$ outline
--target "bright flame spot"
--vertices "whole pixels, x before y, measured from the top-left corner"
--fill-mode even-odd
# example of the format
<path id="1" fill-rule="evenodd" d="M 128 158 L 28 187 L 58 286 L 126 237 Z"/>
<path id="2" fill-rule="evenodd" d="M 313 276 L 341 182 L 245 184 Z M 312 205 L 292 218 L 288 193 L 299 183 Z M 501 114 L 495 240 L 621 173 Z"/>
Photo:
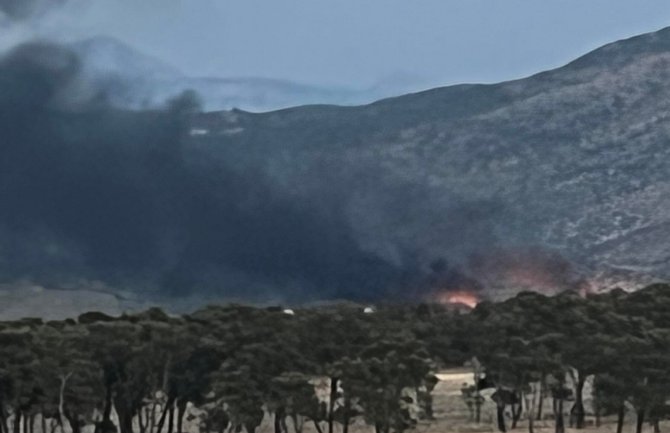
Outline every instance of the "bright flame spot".
<path id="1" fill-rule="evenodd" d="M 451 291 L 439 295 L 438 300 L 439 302 L 449 304 L 462 304 L 467 306 L 471 308 L 475 308 L 479 302 L 479 298 L 474 294 L 470 292 L 464 291 Z"/>

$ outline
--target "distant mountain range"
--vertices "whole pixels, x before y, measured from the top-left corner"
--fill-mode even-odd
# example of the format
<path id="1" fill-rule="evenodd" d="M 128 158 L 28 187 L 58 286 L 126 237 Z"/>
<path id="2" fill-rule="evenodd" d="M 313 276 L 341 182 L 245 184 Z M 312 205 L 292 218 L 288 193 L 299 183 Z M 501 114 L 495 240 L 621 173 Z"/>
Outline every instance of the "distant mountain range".
<path id="1" fill-rule="evenodd" d="M 119 107 L 148 108 L 161 106 L 169 99 L 186 90 L 194 90 L 200 95 L 207 111 L 236 108 L 251 111 L 267 111 L 299 105 L 322 103 L 350 105 L 367 103 L 384 96 L 384 89 L 377 87 L 361 91 L 352 89 L 311 86 L 283 80 L 249 77 L 220 78 L 216 77 L 193 77 L 184 74 L 176 68 L 154 57 L 147 55 L 116 39 L 108 37 L 97 37 L 69 44 L 71 48 L 78 54 L 82 62 L 84 77 L 96 86 L 108 89 L 108 94 L 111 102 Z"/>

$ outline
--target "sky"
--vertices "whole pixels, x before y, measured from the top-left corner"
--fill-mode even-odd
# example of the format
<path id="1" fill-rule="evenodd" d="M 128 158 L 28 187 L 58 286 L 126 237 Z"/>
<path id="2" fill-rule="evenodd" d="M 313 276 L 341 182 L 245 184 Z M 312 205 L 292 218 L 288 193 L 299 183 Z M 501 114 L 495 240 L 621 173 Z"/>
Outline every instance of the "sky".
<path id="1" fill-rule="evenodd" d="M 115 37 L 169 62 L 190 75 L 226 77 L 248 76 L 284 79 L 309 84 L 365 88 L 371 86 L 429 86 L 471 82 L 494 82 L 521 77 L 561 65 L 605 43 L 670 25 L 670 3 L 665 0 L 417 0 L 70 0 L 65 6 L 34 19 L 12 24 L 0 22 L 5 44 L 37 35 L 49 38 L 73 40 L 99 35 Z"/>

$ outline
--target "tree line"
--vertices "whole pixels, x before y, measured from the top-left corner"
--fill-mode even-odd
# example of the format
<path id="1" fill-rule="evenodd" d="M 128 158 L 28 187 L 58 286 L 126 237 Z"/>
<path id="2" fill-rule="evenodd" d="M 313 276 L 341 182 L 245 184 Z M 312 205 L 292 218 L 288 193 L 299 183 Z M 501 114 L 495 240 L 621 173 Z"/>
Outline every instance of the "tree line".
<path id="1" fill-rule="evenodd" d="M 617 417 L 617 433 L 622 433 L 627 407 L 634 407 L 637 433 L 649 422 L 658 432 L 660 421 L 670 415 L 670 285 L 657 284 L 629 294 L 621 290 L 584 296 L 568 291 L 552 297 L 528 291 L 501 303 L 483 302 L 470 312 L 438 304 L 379 305 L 374 311 L 352 303 L 288 310 L 279 307 L 259 308 L 241 305 L 212 306 L 177 317 L 156 308 L 115 318 L 94 311 L 62 322 L 27 319 L 0 323 L 0 433 L 57 433 L 94 428 L 96 433 L 183 433 L 188 407 L 200 408 L 199 430 L 210 433 L 255 433 L 266 415 L 271 417 L 275 433 L 301 433 L 307 424 L 319 433 L 348 432 L 353 422 L 365 422 L 378 433 L 400 433 L 433 416 L 432 392 L 438 381 L 434 373 L 446 367 L 470 365 L 476 382 L 462 391 L 474 421 L 480 421 L 484 388 L 495 388 L 490 400 L 495 401 L 498 428 L 503 433 L 525 419 L 530 433 L 537 419 L 543 419 L 544 399 L 551 399 L 556 432 L 564 433 L 566 421 L 578 429 L 586 426 L 584 387 L 588 379 L 593 382 L 592 403 L 596 424 L 605 416 Z M 325 398 L 316 391 L 319 379 L 326 384 Z"/>

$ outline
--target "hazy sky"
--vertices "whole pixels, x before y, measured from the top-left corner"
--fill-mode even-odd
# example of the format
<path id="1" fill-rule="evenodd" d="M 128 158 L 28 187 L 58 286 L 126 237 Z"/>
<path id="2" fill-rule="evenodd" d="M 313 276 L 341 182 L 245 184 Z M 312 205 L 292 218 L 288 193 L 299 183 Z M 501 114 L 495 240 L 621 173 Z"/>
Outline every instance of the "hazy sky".
<path id="1" fill-rule="evenodd" d="M 71 0 L 70 6 L 40 21 L 21 24 L 21 35 L 37 33 L 74 39 L 99 34 L 114 36 L 168 61 L 189 74 L 223 76 L 253 76 L 288 79 L 300 82 L 363 88 L 381 82 L 391 86 L 409 85 L 418 87 L 463 82 L 491 82 L 515 78 L 563 64 L 588 51 L 610 41 L 658 29 L 670 24 L 670 2 L 665 0 L 252 0 Z"/>

